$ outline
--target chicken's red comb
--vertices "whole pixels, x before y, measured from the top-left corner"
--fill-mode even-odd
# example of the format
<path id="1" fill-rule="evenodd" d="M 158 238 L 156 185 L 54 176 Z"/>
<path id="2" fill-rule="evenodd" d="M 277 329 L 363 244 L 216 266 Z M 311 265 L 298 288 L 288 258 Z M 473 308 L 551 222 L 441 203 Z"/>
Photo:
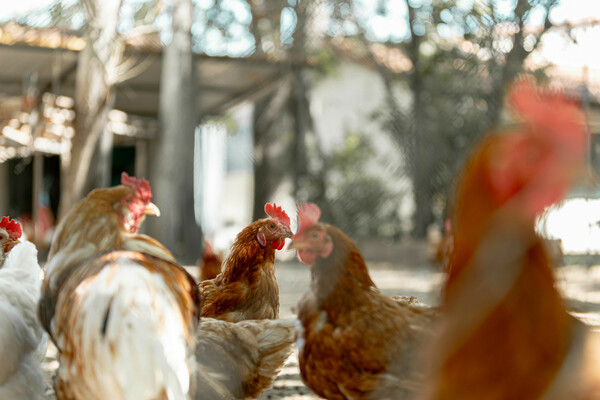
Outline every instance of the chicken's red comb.
<path id="1" fill-rule="evenodd" d="M 575 102 L 568 99 L 560 92 L 539 88 L 527 81 L 521 81 L 512 87 L 509 94 L 509 98 L 514 110 L 522 117 L 528 128 L 528 134 L 537 137 L 546 142 L 550 142 L 560 148 L 560 154 L 581 158 L 585 153 L 587 136 L 584 127 L 585 116 L 583 111 Z"/>
<path id="2" fill-rule="evenodd" d="M 204 246 L 204 251 L 203 255 L 206 257 L 213 257 L 214 255 L 214 251 L 209 241 L 208 240 L 204 240 L 205 248 Z"/>
<path id="3" fill-rule="evenodd" d="M 138 179 L 134 177 L 130 177 L 126 172 L 123 172 L 121 176 L 121 184 L 132 189 L 135 193 L 136 197 L 140 198 L 143 202 L 150 203 L 152 196 L 150 185 L 148 181 L 144 179 Z"/>
<path id="4" fill-rule="evenodd" d="M 264 209 L 265 213 L 274 219 L 281 223 L 289 229 L 290 227 L 290 219 L 286 212 L 279 206 L 274 203 L 266 203 Z"/>
<path id="5" fill-rule="evenodd" d="M 22 233 L 21 227 L 19 223 L 17 221 L 9 219 L 10 218 L 6 216 L 5 215 L 0 222 L 0 228 L 4 228 L 7 232 L 9 234 L 9 238 L 13 240 L 19 239 L 21 237 Z"/>
<path id="6" fill-rule="evenodd" d="M 318 222 L 321 215 L 321 210 L 316 204 L 312 203 L 302 203 L 298 205 L 298 227 L 296 235 L 301 235 L 304 231 Z"/>
<path id="7" fill-rule="evenodd" d="M 522 126 L 518 131 L 503 136 L 498 148 L 504 151 L 494 151 L 501 160 L 495 162 L 490 170 L 490 179 L 497 201 L 501 204 L 518 193 L 522 193 L 527 189 L 526 200 L 523 206 L 531 215 L 535 215 L 551 204 L 561 199 L 572 184 L 585 159 L 586 144 L 585 117 L 581 108 L 558 92 L 552 92 L 538 88 L 527 82 L 521 82 L 513 87 L 509 95 L 514 111 L 522 118 Z"/>

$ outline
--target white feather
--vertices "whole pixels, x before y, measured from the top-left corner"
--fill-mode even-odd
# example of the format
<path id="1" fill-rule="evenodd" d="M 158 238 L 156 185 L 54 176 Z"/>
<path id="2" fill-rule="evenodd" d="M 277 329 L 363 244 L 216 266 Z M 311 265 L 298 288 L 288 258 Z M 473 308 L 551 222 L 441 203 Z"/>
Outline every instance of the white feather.
<path id="1" fill-rule="evenodd" d="M 304 339 L 305 332 L 304 328 L 302 324 L 301 320 L 297 319 L 295 320 L 296 340 L 296 346 L 300 354 L 303 350 L 305 345 L 305 337 Z"/>
<path id="2" fill-rule="evenodd" d="M 62 361 L 58 374 L 69 384 L 76 398 L 91 399 L 134 400 L 159 398 L 164 390 L 170 400 L 186 399 L 190 390 L 190 356 L 186 349 L 185 324 L 176 299 L 161 275 L 149 271 L 132 262 L 122 262 L 118 265 L 107 266 L 97 275 L 82 282 L 76 291 L 81 303 L 71 334 L 77 338 L 79 343 L 72 366 Z M 83 363 L 83 368 L 75 368 Z"/>
<path id="3" fill-rule="evenodd" d="M 0 269 L 0 400 L 17 399 L 41 399 L 45 390 L 40 364 L 46 349 L 46 336 L 37 318 L 37 302 L 40 294 L 41 278 L 41 270 L 37 262 L 37 251 L 34 245 L 28 242 L 18 243 L 9 253 Z"/>

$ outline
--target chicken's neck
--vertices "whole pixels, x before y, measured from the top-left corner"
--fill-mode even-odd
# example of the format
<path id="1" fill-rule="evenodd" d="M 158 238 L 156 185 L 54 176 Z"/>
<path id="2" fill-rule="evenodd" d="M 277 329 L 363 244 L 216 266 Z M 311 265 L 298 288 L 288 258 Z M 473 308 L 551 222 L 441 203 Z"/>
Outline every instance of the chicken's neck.
<path id="1" fill-rule="evenodd" d="M 489 388 L 491 393 L 502 393 L 501 398 L 514 398 L 512 389 L 526 390 L 527 398 L 538 398 L 559 370 L 570 345 L 573 332 L 573 322 L 564 309 L 561 298 L 555 288 L 552 270 L 543 245 L 539 239 L 535 239 L 535 233 L 531 231 L 532 242 L 524 247 L 517 258 L 511 257 L 509 251 L 503 251 L 504 258 L 492 253 L 485 258 L 466 264 L 461 273 L 453 277 L 446 289 L 446 306 L 459 329 L 448 333 L 448 337 L 461 338 L 462 345 L 447 359 L 446 367 L 450 370 L 468 368 L 468 364 L 486 363 L 490 376 L 496 383 Z M 514 377 L 513 371 L 523 370 L 536 371 L 535 377 L 522 373 L 523 380 L 508 381 L 497 377 Z M 486 279 L 490 283 L 495 282 L 482 297 L 480 288 Z M 470 387 L 475 382 L 462 380 L 454 382 L 457 386 Z M 471 269 L 483 266 L 478 273 L 470 274 Z M 480 381 L 490 382 L 478 375 Z M 498 287 L 505 284 L 505 290 Z"/>
<path id="2" fill-rule="evenodd" d="M 168 249 L 167 249 L 159 242 L 155 239 L 149 236 L 137 233 L 133 234 L 128 233 L 123 235 L 122 236 L 122 249 L 140 252 L 148 254 L 173 262 L 178 263 L 175 259 Z"/>
<path id="3" fill-rule="evenodd" d="M 311 289 L 315 296 L 320 308 L 330 310 L 335 313 L 352 308 L 363 303 L 365 298 L 373 294 L 376 287 L 369 275 L 363 257 L 353 242 L 339 231 L 332 234 L 334 250 L 328 258 L 324 259 L 320 258 L 311 268 L 312 281 Z"/>
<path id="4" fill-rule="evenodd" d="M 253 281 L 259 272 L 266 272 L 274 274 L 274 268 L 275 250 L 269 245 L 263 246 L 256 240 L 257 229 L 251 225 L 238 234 L 230 253 L 223 263 L 221 272 L 217 278 L 226 283 L 244 281 Z"/>

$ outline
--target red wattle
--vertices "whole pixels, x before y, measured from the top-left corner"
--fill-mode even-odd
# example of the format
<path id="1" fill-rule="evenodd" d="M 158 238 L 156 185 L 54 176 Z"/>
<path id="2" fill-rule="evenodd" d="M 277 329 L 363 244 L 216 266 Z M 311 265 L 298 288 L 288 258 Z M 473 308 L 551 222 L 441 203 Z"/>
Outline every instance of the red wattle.
<path id="1" fill-rule="evenodd" d="M 309 265 L 311 265 L 315 263 L 318 256 L 316 252 L 308 250 L 298 250 L 298 257 L 300 261 L 304 264 Z"/>
<path id="2" fill-rule="evenodd" d="M 282 239 L 277 239 L 271 242 L 271 246 L 273 249 L 280 250 L 284 247 L 285 243 L 286 242 Z"/>

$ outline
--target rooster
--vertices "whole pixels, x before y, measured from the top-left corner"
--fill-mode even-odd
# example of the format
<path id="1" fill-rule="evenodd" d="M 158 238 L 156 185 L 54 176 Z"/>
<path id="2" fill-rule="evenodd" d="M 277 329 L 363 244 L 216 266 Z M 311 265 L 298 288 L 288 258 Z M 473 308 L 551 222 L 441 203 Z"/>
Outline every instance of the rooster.
<path id="1" fill-rule="evenodd" d="M 201 281 L 213 279 L 221 272 L 222 259 L 221 256 L 215 253 L 209 241 L 205 240 L 204 250 L 202 255 L 202 259 L 198 260 L 198 265 L 200 272 L 199 276 Z"/>
<path id="2" fill-rule="evenodd" d="M 289 248 L 296 248 L 301 262 L 311 266 L 311 287 L 298 304 L 297 339 L 300 372 L 305 383 L 316 393 L 324 398 L 336 400 L 357 399 L 409 399 L 421 387 L 422 369 L 415 367 L 419 360 L 421 344 L 429 339 L 436 311 L 416 301 L 402 297 L 395 300 L 381 294 L 371 279 L 364 261 L 354 242 L 340 230 L 334 226 L 319 222 L 320 210 L 314 203 L 300 205 L 298 213 L 299 227 Z"/>
<path id="3" fill-rule="evenodd" d="M 159 215 L 158 208 L 150 202 L 151 192 L 148 181 L 135 179 L 123 174 L 122 185 L 112 188 L 94 190 L 71 210 L 60 223 L 51 247 L 39 310 L 41 321 L 53 339 L 59 351 L 60 364 L 54 389 L 58 400 L 131 399 L 190 399 L 193 394 L 194 356 L 195 333 L 199 318 L 199 292 L 194 280 L 158 241 L 136 232 L 146 214 Z"/>
<path id="4" fill-rule="evenodd" d="M 454 248 L 451 256 L 449 275 L 444 288 L 443 311 L 437 339 L 433 343 L 431 354 L 431 380 L 423 399 L 431 400 L 572 399 L 600 399 L 600 333 L 590 331 L 585 325 L 568 314 L 555 287 L 551 263 L 542 240 L 535 233 L 535 218 L 546 207 L 562 198 L 582 169 L 586 145 L 586 135 L 581 110 L 558 95 L 539 91 L 527 83 L 520 83 L 511 91 L 510 100 L 523 125 L 509 133 L 489 135 L 477 146 L 465 165 L 455 198 L 454 223 Z"/>
<path id="5" fill-rule="evenodd" d="M 261 395 L 267 388 L 271 387 L 277 375 L 292 351 L 294 342 L 294 328 L 295 322 L 294 318 L 275 320 L 249 320 L 236 323 L 208 318 L 203 318 L 197 332 L 196 357 L 198 363 L 197 376 L 197 385 L 198 389 L 196 400 L 225 399 L 254 399 Z"/>
<path id="6" fill-rule="evenodd" d="M 46 348 L 46 337 L 36 315 L 36 306 L 40 291 L 41 281 L 41 269 L 37 261 L 37 250 L 31 242 L 20 242 L 21 228 L 18 222 L 3 217 L 0 223 L 0 360 L 0 399 L 21 399 L 42 400 L 45 392 L 45 387 L 40 362 L 44 359 Z"/>
<path id="7" fill-rule="evenodd" d="M 143 179 L 137 179 L 124 173 L 121 177 L 121 185 L 115 187 L 96 189 L 90 192 L 84 200 L 76 204 L 65 216 L 57 227 L 48 256 L 48 261 L 54 258 L 61 249 L 61 259 L 59 264 L 64 267 L 70 264 L 79 262 L 99 252 L 115 249 L 121 249 L 145 252 L 171 261 L 175 261 L 170 252 L 161 244 L 153 238 L 138 233 L 139 227 L 147 215 L 160 216 L 159 208 L 151 202 L 151 190 L 148 182 Z"/>
<path id="8" fill-rule="evenodd" d="M 271 218 L 260 219 L 250 224 L 238 234 L 229 254 L 223 263 L 221 272 L 218 276 L 211 280 L 201 282 L 200 287 L 202 298 L 202 317 L 209 317 L 234 322 L 251 319 L 277 319 L 279 314 L 279 292 L 274 269 L 275 250 L 281 250 L 285 243 L 285 238 L 291 238 L 290 219 L 283 209 L 273 204 L 267 203 L 264 210 Z"/>

